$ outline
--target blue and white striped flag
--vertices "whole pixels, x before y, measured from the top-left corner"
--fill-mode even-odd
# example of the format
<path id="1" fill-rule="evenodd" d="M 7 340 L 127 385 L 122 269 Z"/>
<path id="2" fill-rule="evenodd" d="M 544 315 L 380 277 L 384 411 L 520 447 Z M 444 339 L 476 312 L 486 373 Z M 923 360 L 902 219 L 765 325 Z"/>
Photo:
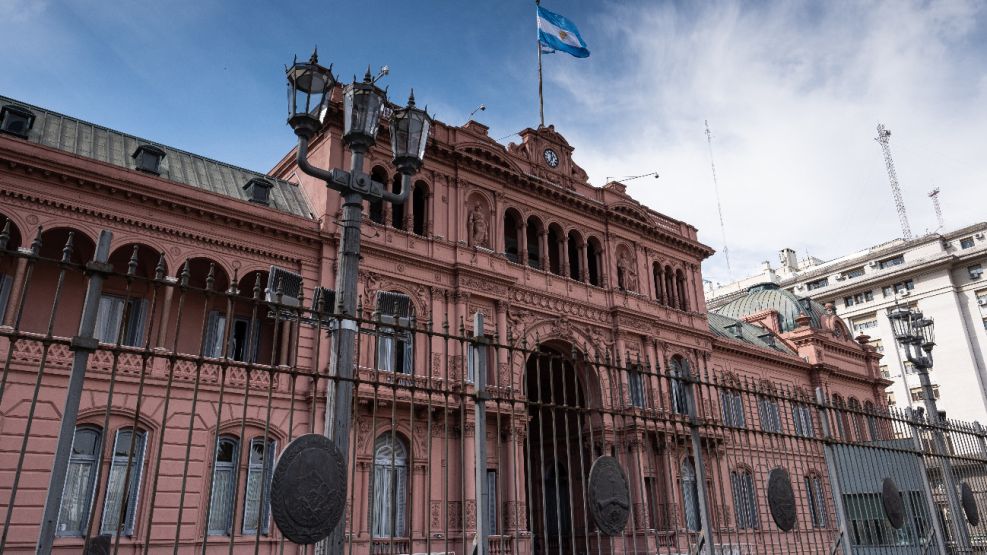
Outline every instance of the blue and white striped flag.
<path id="1" fill-rule="evenodd" d="M 575 24 L 563 16 L 552 12 L 538 5 L 537 12 L 538 40 L 542 47 L 542 51 L 546 53 L 552 53 L 556 51 L 562 51 L 579 58 L 589 57 L 590 53 Z"/>

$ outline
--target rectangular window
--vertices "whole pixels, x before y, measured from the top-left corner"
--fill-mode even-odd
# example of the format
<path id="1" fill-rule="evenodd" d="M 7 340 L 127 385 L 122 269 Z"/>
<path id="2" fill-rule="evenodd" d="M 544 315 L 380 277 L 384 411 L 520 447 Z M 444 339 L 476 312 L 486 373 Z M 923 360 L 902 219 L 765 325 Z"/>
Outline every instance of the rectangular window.
<path id="1" fill-rule="evenodd" d="M 101 534 L 115 535 L 119 528 L 125 536 L 129 536 L 133 534 L 136 511 L 139 495 L 143 463 L 145 440 L 144 432 L 135 432 L 131 429 L 121 429 L 116 433 L 103 510 L 102 524 L 100 530 Z M 121 515 L 123 519 L 122 526 L 120 521 Z"/>
<path id="2" fill-rule="evenodd" d="M 919 402 L 924 400 L 923 390 L 921 386 L 910 388 L 910 394 L 913 402 Z M 940 395 L 939 386 L 933 383 L 932 388 L 933 395 L 936 400 L 940 400 Z"/>
<path id="3" fill-rule="evenodd" d="M 852 296 L 848 296 L 844 298 L 844 303 L 845 307 L 850 307 L 854 305 L 854 299 Z"/>
<path id="4" fill-rule="evenodd" d="M 894 289 L 890 286 L 883 286 L 882 289 L 882 294 L 884 298 L 892 297 L 894 293 Z"/>
<path id="5" fill-rule="evenodd" d="M 377 315 L 378 320 L 377 339 L 377 368 L 381 370 L 406 374 L 412 374 L 414 361 L 412 325 L 410 298 L 404 294 L 389 292 L 378 292 Z"/>
<path id="6" fill-rule="evenodd" d="M 983 273 L 982 264 L 976 264 L 967 267 L 970 280 L 979 280 Z"/>
<path id="7" fill-rule="evenodd" d="M 120 344 L 128 346 L 139 346 L 143 340 L 143 332 L 148 303 L 148 299 L 126 299 L 122 297 L 110 295 L 101 295 L 99 304 L 94 334 L 97 340 L 103 343 L 115 344 L 120 338 Z M 121 331 L 124 335 L 120 337 Z"/>
<path id="8" fill-rule="evenodd" d="M 869 341 L 869 345 L 873 346 L 878 353 L 883 353 L 884 351 L 883 343 L 881 339 L 873 339 Z"/>
<path id="9" fill-rule="evenodd" d="M 88 523 L 93 497 L 95 478 L 98 471 L 102 436 L 99 429 L 85 426 L 75 428 L 67 473 L 61 500 L 56 532 L 57 536 L 84 536 Z"/>
<path id="10" fill-rule="evenodd" d="M 230 356 L 233 360 L 244 362 L 256 362 L 260 336 L 260 321 L 255 319 L 252 327 L 250 319 L 241 317 L 234 318 L 231 333 L 229 350 Z"/>
<path id="11" fill-rule="evenodd" d="M 977 302 L 980 307 L 987 307 L 987 291 L 978 291 L 976 294 Z"/>
<path id="12" fill-rule="evenodd" d="M 879 269 L 884 269 L 903 264 L 904 263 L 904 259 L 903 255 L 899 255 L 894 257 L 882 260 L 878 262 Z"/>
<path id="13" fill-rule="evenodd" d="M 659 526 L 660 518 L 658 512 L 659 508 L 656 499 L 657 495 L 656 482 L 655 478 L 651 477 L 645 477 L 644 482 L 645 492 L 648 514 L 648 525 L 650 529 L 655 530 L 661 529 Z"/>
<path id="14" fill-rule="evenodd" d="M 236 473 L 239 456 L 239 442 L 235 437 L 227 436 L 221 436 L 216 443 L 216 453 L 213 471 L 212 490 L 207 527 L 209 535 L 228 535 L 232 534 L 233 506 L 236 490 Z"/>
<path id="15" fill-rule="evenodd" d="M 760 422 L 763 431 L 779 433 L 782 431 L 781 421 L 777 403 L 773 398 L 762 397 L 758 399 Z"/>
<path id="16" fill-rule="evenodd" d="M 792 408 L 793 420 L 795 432 L 798 436 L 805 437 L 815 437 L 811 406 L 801 403 L 793 403 Z"/>
<path id="17" fill-rule="evenodd" d="M 476 376 L 485 369 L 485 362 L 481 354 L 482 350 L 480 346 L 472 343 L 466 344 L 467 358 L 467 366 L 466 381 L 469 383 L 476 383 Z"/>
<path id="18" fill-rule="evenodd" d="M 223 356 L 223 339 L 225 335 L 226 315 L 219 311 L 213 310 L 208 314 L 205 335 L 203 339 L 203 356 L 214 358 L 218 358 Z"/>
<path id="19" fill-rule="evenodd" d="M 724 424 L 733 427 L 744 428 L 746 424 L 745 419 L 744 408 L 741 393 L 736 391 L 721 389 L 720 394 Z"/>
<path id="20" fill-rule="evenodd" d="M 487 533 L 493 535 L 498 534 L 497 501 L 497 471 L 489 468 L 486 473 L 486 484 L 488 497 L 485 509 L 486 509 Z"/>
<path id="21" fill-rule="evenodd" d="M 880 368 L 880 372 L 881 376 L 885 379 L 891 379 L 891 375 L 887 365 L 881 365 Z"/>
<path id="22" fill-rule="evenodd" d="M 805 479 L 805 486 L 807 498 L 807 503 L 810 509 L 810 515 L 813 528 L 825 528 L 827 525 L 827 519 L 825 503 L 825 499 L 822 479 L 817 476 L 807 476 Z"/>
<path id="23" fill-rule="evenodd" d="M 752 475 L 747 471 L 731 473 L 731 486 L 733 491 L 734 505 L 736 515 L 736 526 L 740 529 L 754 529 L 759 527 L 759 521 L 757 512 L 756 493 L 754 488 Z"/>
<path id="24" fill-rule="evenodd" d="M 645 407 L 645 395 L 642 374 L 641 376 L 640 367 L 633 367 L 628 370 L 628 381 L 631 405 L 639 408 Z"/>
<path id="25" fill-rule="evenodd" d="M 895 292 L 899 294 L 905 292 L 906 290 L 909 291 L 914 289 L 914 284 L 913 280 L 907 280 L 903 282 L 895 283 L 893 287 Z"/>
<path id="26" fill-rule="evenodd" d="M 242 534 L 258 534 L 258 529 L 261 534 L 268 534 L 270 523 L 270 489 L 276 445 L 275 440 L 267 440 L 266 449 L 263 438 L 253 438 L 250 444 L 243 513 Z"/>
<path id="27" fill-rule="evenodd" d="M 878 320 L 875 318 L 871 319 L 863 320 L 853 322 L 853 330 L 856 332 L 860 332 L 868 329 L 872 329 L 878 327 Z"/>
<path id="28" fill-rule="evenodd" d="M 844 274 L 846 278 L 851 279 L 862 276 L 865 274 L 864 267 L 859 267 L 853 269 L 847 270 Z"/>
<path id="29" fill-rule="evenodd" d="M 818 280 L 813 281 L 806 284 L 807 289 L 811 291 L 812 290 L 819 289 L 828 286 L 828 278 L 823 278 Z"/>
<path id="30" fill-rule="evenodd" d="M 974 240 L 971 236 L 960 240 L 960 245 L 961 249 L 968 249 L 974 247 Z"/>
<path id="31" fill-rule="evenodd" d="M 868 290 L 863 293 L 863 298 L 865 302 L 873 301 L 874 299 L 874 295 L 872 290 Z"/>

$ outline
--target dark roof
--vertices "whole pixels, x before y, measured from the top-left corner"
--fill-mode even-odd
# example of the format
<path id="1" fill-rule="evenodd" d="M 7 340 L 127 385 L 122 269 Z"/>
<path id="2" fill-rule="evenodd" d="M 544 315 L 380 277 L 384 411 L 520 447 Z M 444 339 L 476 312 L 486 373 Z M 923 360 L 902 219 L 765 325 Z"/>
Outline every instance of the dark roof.
<path id="1" fill-rule="evenodd" d="M 734 318 L 711 312 L 708 316 L 710 330 L 718 336 L 789 354 L 795 354 L 787 345 L 779 341 L 772 341 L 768 335 L 770 331 L 755 325 Z"/>
<path id="2" fill-rule="evenodd" d="M 159 167 L 159 174 L 162 178 L 247 202 L 249 198 L 243 186 L 253 178 L 263 178 L 271 182 L 273 186 L 270 191 L 270 207 L 280 211 L 308 218 L 313 217 L 300 189 L 294 184 L 256 172 L 214 160 L 87 122 L 0 95 L 0 105 L 12 104 L 32 111 L 36 118 L 27 140 L 31 142 L 57 149 L 79 156 L 134 170 L 136 165 L 132 156 L 139 145 L 149 145 L 162 149 L 166 154 Z"/>
<path id="3" fill-rule="evenodd" d="M 776 284 L 770 283 L 753 286 L 737 298 L 715 309 L 716 314 L 738 319 L 753 314 L 767 310 L 776 310 L 780 316 L 780 328 L 782 332 L 788 332 L 797 328 L 796 319 L 802 312 L 811 318 L 811 327 L 818 328 L 822 327 L 820 317 L 825 313 L 825 309 L 820 303 L 806 299 L 801 299 L 791 292 L 780 288 Z"/>

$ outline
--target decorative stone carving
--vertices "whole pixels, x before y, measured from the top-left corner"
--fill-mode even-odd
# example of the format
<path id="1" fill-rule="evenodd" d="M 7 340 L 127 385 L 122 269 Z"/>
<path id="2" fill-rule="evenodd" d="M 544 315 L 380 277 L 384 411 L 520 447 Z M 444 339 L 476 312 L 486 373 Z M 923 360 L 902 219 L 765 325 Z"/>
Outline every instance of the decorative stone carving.
<path id="1" fill-rule="evenodd" d="M 795 526 L 797 518 L 795 497 L 788 472 L 782 468 L 778 467 L 771 470 L 768 481 L 767 494 L 770 512 L 773 519 L 778 528 L 786 532 L 791 531 Z"/>
<path id="2" fill-rule="evenodd" d="M 346 499 L 346 470 L 343 455 L 331 440 L 320 434 L 306 434 L 292 441 L 284 451 L 278 461 L 273 474 L 271 485 L 271 512 L 274 520 L 285 537 L 297 544 L 312 544 L 328 536 L 335 527 L 342 515 Z"/>
<path id="3" fill-rule="evenodd" d="M 900 492 L 892 478 L 885 478 L 882 484 L 882 502 L 885 514 L 891 526 L 896 529 L 901 529 L 904 523 L 905 515 L 905 509 Z"/>
<path id="4" fill-rule="evenodd" d="M 617 459 L 609 456 L 601 456 L 594 461 L 589 475 L 589 509 L 595 523 L 601 532 L 614 537 L 624 531 L 632 509 L 628 485 L 626 476 Z"/>

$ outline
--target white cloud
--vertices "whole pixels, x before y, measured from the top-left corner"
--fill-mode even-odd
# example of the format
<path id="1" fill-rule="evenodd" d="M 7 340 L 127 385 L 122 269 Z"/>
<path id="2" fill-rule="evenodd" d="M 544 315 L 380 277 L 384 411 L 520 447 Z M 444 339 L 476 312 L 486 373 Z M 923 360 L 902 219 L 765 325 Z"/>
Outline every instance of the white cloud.
<path id="1" fill-rule="evenodd" d="M 629 181 L 629 192 L 654 209 L 698 226 L 701 240 L 723 251 L 702 120 L 710 120 L 734 277 L 754 273 L 760 260 L 774 259 L 777 249 L 788 246 L 827 259 L 897 236 L 899 227 L 874 126 L 880 121 L 893 131 L 891 144 L 913 232 L 937 227 L 927 192 L 939 185 L 948 229 L 985 219 L 987 157 L 983 156 L 987 118 L 987 44 L 983 43 L 987 4 L 955 1 L 943 3 L 781 3 L 755 7 L 745 3 L 690 4 L 635 8 L 614 4 L 599 17 L 593 63 L 555 63 L 545 79 L 566 90 L 573 109 L 552 118 L 577 148 L 575 155 L 597 185 L 608 175 L 645 173 L 658 168 L 662 179 Z M 705 277 L 723 281 L 729 279 L 720 253 L 704 265 Z"/>

